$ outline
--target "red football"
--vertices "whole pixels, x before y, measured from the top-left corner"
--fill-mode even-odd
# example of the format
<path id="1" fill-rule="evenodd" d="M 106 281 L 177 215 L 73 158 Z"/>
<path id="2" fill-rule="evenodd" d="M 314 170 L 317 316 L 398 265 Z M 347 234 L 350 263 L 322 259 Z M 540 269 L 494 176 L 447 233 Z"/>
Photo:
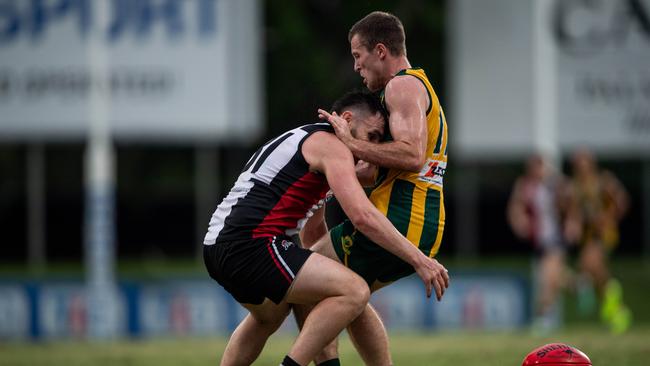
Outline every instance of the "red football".
<path id="1" fill-rule="evenodd" d="M 523 361 L 522 366 L 540 365 L 549 366 L 591 366 L 592 364 L 587 355 L 575 348 L 562 343 L 551 343 L 537 348 L 530 352 Z"/>

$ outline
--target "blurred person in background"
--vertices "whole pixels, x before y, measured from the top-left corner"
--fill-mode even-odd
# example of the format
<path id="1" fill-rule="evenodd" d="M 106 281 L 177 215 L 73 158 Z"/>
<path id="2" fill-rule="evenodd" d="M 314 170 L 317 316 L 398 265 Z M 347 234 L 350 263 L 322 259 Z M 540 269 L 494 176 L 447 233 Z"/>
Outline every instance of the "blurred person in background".
<path id="1" fill-rule="evenodd" d="M 250 312 L 233 333 L 223 354 L 221 365 L 249 365 L 257 359 L 269 336 L 277 330 L 289 312 L 291 304 L 315 304 L 307 317 L 295 342 L 281 365 L 285 366 L 306 365 L 365 309 L 369 295 L 368 286 L 358 275 L 336 261 L 295 245 L 290 237 L 310 209 L 331 189 L 355 227 L 360 231 L 414 268 L 425 284 L 428 296 L 434 288 L 439 299 L 444 292 L 446 271 L 444 267 L 413 247 L 369 201 L 357 180 L 352 153 L 334 134 L 331 126 L 325 122 L 297 127 L 268 142 L 250 158 L 232 189 L 213 214 L 204 242 L 204 261 L 210 275 Z M 350 123 L 355 138 L 377 143 L 383 134 L 385 122 L 382 106 L 377 97 L 368 93 L 348 93 L 335 103 L 338 113 Z"/>
<path id="2" fill-rule="evenodd" d="M 566 283 L 568 272 L 566 264 L 566 242 L 563 237 L 563 206 L 566 181 L 559 173 L 555 172 L 542 156 L 536 154 L 528 158 L 525 173 L 516 180 L 508 202 L 507 211 L 507 219 L 516 236 L 531 243 L 535 253 L 533 268 L 534 273 L 535 303 L 533 327 L 533 333 L 544 335 L 556 329 L 560 324 L 559 294 Z M 574 233 L 569 235 L 575 236 L 575 226 Z"/>
<path id="3" fill-rule="evenodd" d="M 574 154 L 572 160 L 573 169 L 571 182 L 569 186 L 570 212 L 572 221 L 579 223 L 580 231 L 578 242 L 580 249 L 578 264 L 582 277 L 578 282 L 579 306 L 587 312 L 595 303 L 589 289 L 595 288 L 597 297 L 600 301 L 600 317 L 614 333 L 622 333 L 629 327 L 631 320 L 630 312 L 623 302 L 623 292 L 620 283 L 612 277 L 608 265 L 609 254 L 618 245 L 619 237 L 618 225 L 630 205 L 628 195 L 622 185 L 611 172 L 599 169 L 591 152 L 585 149 L 579 149 Z"/>
<path id="4" fill-rule="evenodd" d="M 348 123 L 335 113 L 319 110 L 319 115 L 330 122 L 339 138 L 368 168 L 379 166 L 369 190 L 369 199 L 420 252 L 431 258 L 437 254 L 442 241 L 445 219 L 443 180 L 447 164 L 447 123 L 437 96 L 423 69 L 412 67 L 407 57 L 405 30 L 400 19 L 389 13 L 376 11 L 367 15 L 352 26 L 348 35 L 355 71 L 359 73 L 366 87 L 372 92 L 378 93 L 389 115 L 387 135 L 381 144 L 371 144 L 354 136 Z M 381 248 L 355 229 L 349 220 L 329 224 L 338 224 L 313 247 L 335 255 L 339 260 L 364 278 L 373 291 L 415 272 L 411 265 Z M 365 363 L 373 365 L 392 365 L 388 348 L 388 336 L 379 316 L 370 305 L 349 330 L 350 337 Z M 330 199 L 328 209 L 337 203 Z M 303 235 L 308 238 L 319 235 Z"/>

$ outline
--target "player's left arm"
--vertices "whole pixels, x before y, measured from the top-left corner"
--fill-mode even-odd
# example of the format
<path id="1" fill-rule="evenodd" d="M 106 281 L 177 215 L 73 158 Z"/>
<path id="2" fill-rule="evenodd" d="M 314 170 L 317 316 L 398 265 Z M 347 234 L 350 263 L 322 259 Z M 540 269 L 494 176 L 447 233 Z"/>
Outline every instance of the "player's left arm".
<path id="1" fill-rule="evenodd" d="M 363 187 L 371 187 L 375 184 L 377 173 L 377 166 L 362 160 L 358 160 L 355 166 L 355 171 L 357 175 L 357 178 L 362 186 Z"/>
<path id="2" fill-rule="evenodd" d="M 311 248 L 321 237 L 327 233 L 327 229 L 324 218 L 324 205 L 313 212 L 313 216 L 309 217 L 305 224 L 299 233 L 300 240 L 303 247 L 307 249 Z"/>
<path id="3" fill-rule="evenodd" d="M 616 220 L 621 220 L 628 209 L 630 204 L 629 196 L 622 184 L 614 175 L 614 174 L 608 171 L 604 171 L 601 175 L 605 191 L 614 204 L 612 208 L 614 212 L 610 212 Z"/>
<path id="4" fill-rule="evenodd" d="M 385 101 L 387 109 L 390 113 L 389 126 L 393 141 L 377 144 L 353 138 L 345 121 L 334 113 L 330 115 L 319 109 L 320 116 L 329 120 L 334 127 L 337 135 L 352 152 L 354 156 L 360 159 L 379 166 L 417 172 L 421 169 L 425 162 L 428 136 L 426 116 L 430 101 L 425 87 L 418 79 L 412 76 L 405 75 L 392 78 L 385 88 Z"/>

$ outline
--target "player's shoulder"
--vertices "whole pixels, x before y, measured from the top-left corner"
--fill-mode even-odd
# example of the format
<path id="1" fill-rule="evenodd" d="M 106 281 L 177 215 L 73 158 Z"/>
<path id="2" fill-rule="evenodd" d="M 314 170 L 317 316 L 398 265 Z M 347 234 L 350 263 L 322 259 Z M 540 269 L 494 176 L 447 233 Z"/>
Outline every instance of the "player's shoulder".
<path id="1" fill-rule="evenodd" d="M 315 123 L 304 125 L 297 128 L 309 134 L 316 132 L 323 131 L 327 132 L 334 133 L 334 128 L 329 123 L 325 122 L 317 122 L 319 123 Z"/>
<path id="2" fill-rule="evenodd" d="M 391 78 L 387 84 L 385 88 L 407 88 L 417 86 L 423 86 L 423 84 L 419 77 L 415 75 L 406 73 L 399 73 Z"/>
<path id="3" fill-rule="evenodd" d="M 427 96 L 428 94 L 427 90 L 423 82 L 416 76 L 408 74 L 398 74 L 389 81 L 386 86 L 384 92 L 386 99 L 393 99 L 408 96 L 418 95 Z"/>
<path id="4" fill-rule="evenodd" d="M 318 131 L 313 133 L 304 140 L 302 147 L 302 155 L 309 166 L 311 170 L 323 172 L 326 171 L 326 167 L 335 164 L 339 164 L 347 160 L 352 159 L 352 155 L 350 151 L 338 138 L 335 134 L 324 131 Z"/>
<path id="5" fill-rule="evenodd" d="M 303 154 L 327 155 L 326 152 L 330 154 L 336 154 L 349 151 L 333 132 L 322 129 L 314 131 L 307 137 L 303 143 Z"/>

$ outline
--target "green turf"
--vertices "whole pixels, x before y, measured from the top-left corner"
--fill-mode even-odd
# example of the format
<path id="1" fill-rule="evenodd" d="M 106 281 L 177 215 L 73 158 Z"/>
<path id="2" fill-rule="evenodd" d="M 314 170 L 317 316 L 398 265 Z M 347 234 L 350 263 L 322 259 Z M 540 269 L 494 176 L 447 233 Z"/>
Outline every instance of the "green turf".
<path id="1" fill-rule="evenodd" d="M 650 327 L 637 327 L 620 336 L 613 336 L 599 327 L 590 326 L 570 329 L 546 338 L 533 337 L 524 331 L 511 333 L 487 332 L 470 333 L 466 332 L 451 333 L 405 334 L 391 333 L 391 350 L 395 365 L 430 365 L 451 366 L 468 365 L 487 366 L 520 365 L 525 355 L 534 348 L 547 343 L 559 341 L 573 345 L 589 355 L 594 365 L 645 366 L 650 358 Z M 58 366 L 91 365 L 95 366 L 110 365 L 150 366 L 180 365 L 216 365 L 225 345 L 225 338 L 192 338 L 137 341 L 123 341 L 107 343 L 92 343 L 77 341 L 43 343 L 39 344 L 17 343 L 0 343 L 0 365 L 39 365 Z M 255 365 L 277 366 L 291 343 L 293 337 L 285 335 L 273 336 Z M 348 339 L 341 340 L 341 359 L 343 365 L 363 365 L 352 348 Z"/>

